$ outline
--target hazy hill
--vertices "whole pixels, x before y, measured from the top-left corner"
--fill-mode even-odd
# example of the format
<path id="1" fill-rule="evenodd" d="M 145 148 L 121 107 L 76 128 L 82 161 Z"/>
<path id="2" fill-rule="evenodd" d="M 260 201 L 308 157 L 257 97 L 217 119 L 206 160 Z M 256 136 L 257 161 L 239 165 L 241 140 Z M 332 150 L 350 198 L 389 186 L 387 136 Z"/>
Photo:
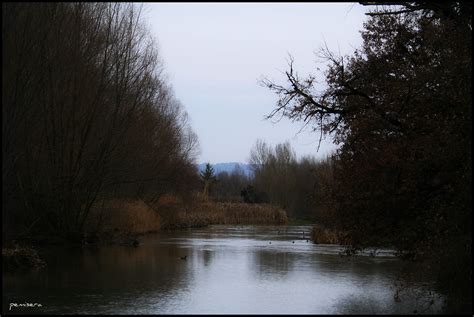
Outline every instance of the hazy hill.
<path id="1" fill-rule="evenodd" d="M 235 162 L 224 162 L 226 163 L 221 163 L 211 164 L 214 169 L 216 175 L 224 171 L 228 173 L 231 173 L 238 167 L 248 176 L 252 175 L 253 172 L 250 164 L 241 163 Z M 200 163 L 202 164 L 198 164 L 199 171 L 203 171 L 205 169 L 206 163 Z"/>

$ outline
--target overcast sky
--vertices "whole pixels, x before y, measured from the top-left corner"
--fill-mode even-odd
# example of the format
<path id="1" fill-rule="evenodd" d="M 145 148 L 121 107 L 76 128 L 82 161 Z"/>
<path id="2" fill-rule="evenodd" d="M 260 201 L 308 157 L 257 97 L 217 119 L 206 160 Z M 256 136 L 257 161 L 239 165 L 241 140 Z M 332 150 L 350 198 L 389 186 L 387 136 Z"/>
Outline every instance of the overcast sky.
<path id="1" fill-rule="evenodd" d="M 356 3 L 145 3 L 143 17 L 157 43 L 160 55 L 164 62 L 167 75 L 177 97 L 183 104 L 190 117 L 192 126 L 199 138 L 201 152 L 197 163 L 248 162 L 250 150 L 258 138 L 272 145 L 289 140 L 298 157 L 305 155 L 324 157 L 335 148 L 330 140 L 324 140 L 318 153 L 317 150 L 319 135 L 309 129 L 299 132 L 304 124 L 284 119 L 277 123 L 264 119 L 274 108 L 278 97 L 258 82 L 265 77 L 284 84 L 283 72 L 287 69 L 288 54 L 293 55 L 295 69 L 302 75 L 317 72 L 316 67 L 321 67 L 320 60 L 315 53 L 326 44 L 330 50 L 343 54 L 350 54 L 363 43 L 359 32 L 367 18 L 364 14 L 368 9 Z"/>

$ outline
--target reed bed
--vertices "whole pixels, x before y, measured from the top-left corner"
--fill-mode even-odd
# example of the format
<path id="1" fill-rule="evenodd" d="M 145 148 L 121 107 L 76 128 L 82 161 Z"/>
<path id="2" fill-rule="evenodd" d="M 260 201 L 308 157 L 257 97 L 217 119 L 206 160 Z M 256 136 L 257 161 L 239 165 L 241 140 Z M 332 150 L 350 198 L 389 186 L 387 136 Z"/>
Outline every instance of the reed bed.
<path id="1" fill-rule="evenodd" d="M 163 228 L 174 228 L 197 227 L 213 224 L 253 224 L 257 225 L 272 224 L 286 224 L 288 221 L 285 211 L 278 207 L 266 204 L 227 203 L 215 202 L 201 202 L 196 204 L 185 206 L 182 209 L 175 212 L 172 219 L 168 219 L 164 224 Z"/>
<path id="2" fill-rule="evenodd" d="M 257 225 L 270 224 L 288 224 L 286 212 L 279 207 L 267 204 L 254 204 L 222 202 L 214 202 L 195 199 L 189 202 L 184 202 L 180 199 L 171 195 L 165 195 L 158 202 L 151 206 L 140 200 L 132 201 L 115 199 L 96 203 L 91 210 L 90 216 L 86 225 L 86 236 L 94 235 L 108 238 L 119 235 L 139 235 L 157 231 L 161 229 L 168 229 L 201 227 L 213 224 L 253 224 Z"/>
<path id="3" fill-rule="evenodd" d="M 156 231 L 160 229 L 161 223 L 161 216 L 143 201 L 139 200 L 130 201 L 117 199 L 97 202 L 92 208 L 86 224 L 86 234 L 96 234 L 101 235 L 115 233 L 129 234 L 138 235 Z"/>
<path id="4" fill-rule="evenodd" d="M 350 244 L 347 234 L 343 232 L 332 229 L 317 226 L 312 228 L 311 237 L 312 241 L 317 244 L 338 244 L 343 245 Z"/>

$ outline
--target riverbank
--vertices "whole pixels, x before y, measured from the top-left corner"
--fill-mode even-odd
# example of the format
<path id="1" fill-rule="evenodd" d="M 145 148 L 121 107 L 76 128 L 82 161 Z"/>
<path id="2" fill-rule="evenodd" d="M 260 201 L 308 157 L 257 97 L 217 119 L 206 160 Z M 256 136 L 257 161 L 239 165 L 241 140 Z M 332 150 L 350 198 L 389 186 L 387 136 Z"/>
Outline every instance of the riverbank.
<path id="1" fill-rule="evenodd" d="M 229 203 L 211 202 L 201 202 L 191 206 L 183 206 L 172 213 L 163 215 L 163 224 L 162 229 L 189 228 L 220 224 L 262 225 L 268 224 L 271 225 L 278 225 L 287 224 L 288 219 L 284 210 L 276 206 L 264 204 Z"/>
<path id="2" fill-rule="evenodd" d="M 285 211 L 277 206 L 266 204 L 255 204 L 205 201 L 201 199 L 196 199 L 189 201 L 184 201 L 174 196 L 165 195 L 155 205 L 149 205 L 140 200 L 134 201 L 114 200 L 98 202 L 93 206 L 85 228 L 86 243 L 93 243 L 103 241 L 125 240 L 136 239 L 138 236 L 163 230 L 169 230 L 173 229 L 203 227 L 216 224 L 243 224 L 248 225 L 253 224 L 258 225 L 267 224 L 288 224 L 288 218 Z"/>
<path id="3" fill-rule="evenodd" d="M 39 256 L 37 251 L 30 247 L 20 247 L 16 245 L 9 247 L 2 247 L 2 259 L 3 269 L 7 271 L 29 270 L 32 269 L 40 269 L 46 266 L 46 262 Z"/>
<path id="4" fill-rule="evenodd" d="M 351 244 L 349 237 L 347 233 L 328 228 L 326 228 L 319 226 L 314 226 L 311 232 L 311 240 L 316 244 L 332 244 L 347 245 Z"/>
<path id="5" fill-rule="evenodd" d="M 155 232 L 160 229 L 162 222 L 161 216 L 150 206 L 141 200 L 132 200 L 112 199 L 114 200 L 99 201 L 92 206 L 89 216 L 85 224 L 83 244 L 117 244 L 138 246 L 138 241 L 137 237 L 144 234 Z"/>
<path id="6" fill-rule="evenodd" d="M 54 237 L 30 237 L 18 242 L 21 246 L 10 247 L 6 248 L 4 243 L 2 250 L 4 264 L 13 270 L 19 268 L 28 268 L 33 269 L 42 267 L 41 260 L 33 246 L 38 245 L 60 244 L 71 243 L 83 245 L 121 245 L 135 247 L 139 245 L 140 236 L 164 230 L 203 227 L 216 224 L 227 225 L 237 224 L 246 225 L 283 225 L 288 223 L 288 218 L 285 211 L 279 207 L 267 204 L 228 203 L 216 202 L 197 199 L 186 202 L 173 196 L 164 196 L 154 205 L 149 205 L 141 200 L 124 200 L 118 199 L 99 201 L 93 205 L 85 225 L 82 241 L 66 242 Z"/>

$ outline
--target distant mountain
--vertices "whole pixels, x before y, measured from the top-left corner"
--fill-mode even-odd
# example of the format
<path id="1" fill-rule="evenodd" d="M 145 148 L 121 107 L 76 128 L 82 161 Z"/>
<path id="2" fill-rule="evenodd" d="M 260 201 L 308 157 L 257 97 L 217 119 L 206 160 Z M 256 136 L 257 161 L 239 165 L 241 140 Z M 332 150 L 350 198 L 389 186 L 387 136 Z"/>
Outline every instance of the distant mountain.
<path id="1" fill-rule="evenodd" d="M 251 165 L 249 164 L 234 162 L 227 162 L 225 163 L 221 163 L 211 164 L 214 169 L 216 175 L 222 172 L 232 173 L 235 169 L 240 168 L 245 175 L 249 176 L 253 175 L 253 171 Z M 198 164 L 198 168 L 200 172 L 201 171 L 205 170 L 206 163 L 200 163 L 202 164 Z"/>

